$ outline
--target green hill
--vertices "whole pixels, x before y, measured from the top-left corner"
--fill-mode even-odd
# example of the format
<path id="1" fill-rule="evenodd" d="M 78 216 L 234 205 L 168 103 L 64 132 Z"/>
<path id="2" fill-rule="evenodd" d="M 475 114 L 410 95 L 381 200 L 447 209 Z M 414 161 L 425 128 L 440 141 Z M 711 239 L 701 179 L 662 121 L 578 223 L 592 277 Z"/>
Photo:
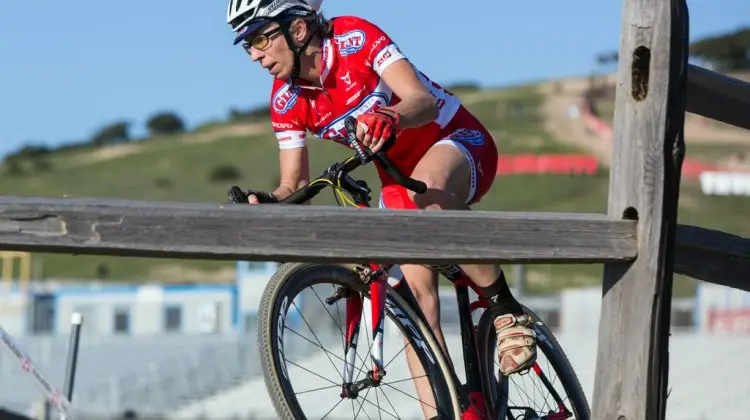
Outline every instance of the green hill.
<path id="1" fill-rule="evenodd" d="M 253 124 L 215 124 L 189 134 L 159 137 L 102 148 L 80 148 L 45 155 L 42 160 L 24 162 L 20 170 L 5 164 L 0 179 L 0 190 L 5 195 L 119 198 L 146 200 L 174 200 L 200 202 L 226 202 L 226 189 L 232 184 L 257 188 L 274 188 L 278 181 L 277 146 L 267 121 Z M 486 123 L 498 142 L 501 153 L 563 153 L 580 151 L 558 141 L 543 129 L 543 116 L 539 111 L 545 98 L 535 85 L 495 90 L 461 90 L 459 95 L 473 112 Z M 115 280 L 180 282 L 191 281 L 225 281 L 233 279 L 234 263 L 228 262 L 69 255 L 34 253 L 37 274 L 44 278 L 96 278 L 100 276 Z M 595 176 L 503 176 L 498 178 L 493 189 L 476 208 L 488 210 L 588 212 L 605 212 L 609 178 L 605 168 Z M 745 215 L 750 214 L 750 200 L 734 197 L 703 197 L 697 185 L 685 185 L 680 208 L 680 221 L 717 228 L 746 235 L 750 234 L 750 223 Z M 599 283 L 601 274 L 601 264 L 589 265 L 536 265 L 528 268 L 530 291 L 547 291 L 567 286 Z M 347 155 L 350 151 L 339 145 L 309 137 L 312 171 L 315 176 L 330 163 Z M 356 172 L 373 187 L 373 198 L 379 193 L 374 168 L 368 167 Z M 692 281 L 679 281 L 675 290 L 681 294 L 691 293 Z M 334 204 L 332 196 L 324 194 L 313 204 Z M 106 276 L 99 271 L 106 266 Z"/>

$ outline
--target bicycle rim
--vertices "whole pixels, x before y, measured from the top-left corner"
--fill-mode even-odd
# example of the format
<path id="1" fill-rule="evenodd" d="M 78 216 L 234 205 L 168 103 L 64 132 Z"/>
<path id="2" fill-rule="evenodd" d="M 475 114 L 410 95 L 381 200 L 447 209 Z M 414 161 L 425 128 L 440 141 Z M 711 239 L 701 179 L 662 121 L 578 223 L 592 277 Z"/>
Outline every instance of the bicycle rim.
<path id="1" fill-rule="evenodd" d="M 537 334 L 537 364 L 523 375 L 516 374 L 501 377 L 501 383 L 496 382 L 500 375 L 497 351 L 497 337 L 489 310 L 484 311 L 478 324 L 477 336 L 483 387 L 487 404 L 497 420 L 508 418 L 534 418 L 554 420 L 565 419 L 590 420 L 590 409 L 577 376 L 565 353 L 546 324 L 532 311 L 524 305 L 524 311 L 531 316 L 534 322 L 534 329 Z"/>
<path id="2" fill-rule="evenodd" d="M 339 399 L 337 410 L 346 417 L 329 415 L 324 418 L 368 418 L 366 414 L 358 414 L 364 404 L 372 405 L 372 400 L 384 405 L 386 409 L 379 408 L 384 417 L 401 417 L 400 408 L 395 407 L 386 392 L 396 387 L 388 384 L 389 379 L 401 378 L 404 369 L 388 369 L 389 357 L 385 357 L 386 375 L 381 386 L 369 388 L 360 392 L 360 401 L 340 398 L 341 386 L 344 378 L 341 371 L 348 357 L 342 353 L 344 341 L 341 313 L 322 312 L 314 313 L 312 318 L 306 315 L 308 304 L 307 294 L 301 313 L 294 301 L 300 293 L 315 286 L 321 292 L 315 292 L 317 306 L 325 305 L 324 301 L 335 290 L 331 284 L 350 289 L 368 299 L 369 288 L 350 267 L 334 264 L 289 263 L 282 266 L 270 280 L 261 299 L 258 321 L 258 340 L 266 385 L 278 417 L 286 419 L 320 418 L 328 403 L 320 403 L 319 412 L 309 414 L 310 408 L 303 409 L 299 401 L 309 396 L 299 397 L 310 388 L 305 384 L 295 388 L 291 382 L 296 371 L 301 377 L 305 372 L 298 370 L 299 364 L 289 361 L 287 355 L 288 348 L 284 341 L 285 335 L 294 336 L 304 332 L 320 345 L 311 345 L 319 353 L 326 353 L 318 359 L 309 358 L 315 367 L 326 363 L 329 374 L 331 365 L 339 369 L 338 376 L 326 378 L 314 373 L 321 378 L 317 386 L 325 386 L 315 393 L 325 398 Z M 440 418 L 460 419 L 460 412 L 456 387 L 448 373 L 449 368 L 433 336 L 403 299 L 388 288 L 386 299 L 386 316 L 409 341 L 420 360 L 429 382 Z M 334 335 L 341 332 L 333 348 L 324 349 L 319 335 L 309 335 L 311 322 L 322 323 L 324 319 L 334 325 L 329 343 L 333 343 Z M 372 364 L 369 360 L 369 347 L 364 347 L 363 356 L 355 360 L 357 365 L 364 365 L 355 375 L 362 379 L 362 372 L 371 368 Z M 291 315 L 303 331 L 295 332 L 284 325 Z M 402 337 L 386 336 L 384 342 L 397 341 L 399 349 L 405 344 Z M 370 324 L 363 323 L 361 327 L 366 336 L 370 334 Z M 346 405 L 351 405 L 351 410 L 344 411 Z"/>

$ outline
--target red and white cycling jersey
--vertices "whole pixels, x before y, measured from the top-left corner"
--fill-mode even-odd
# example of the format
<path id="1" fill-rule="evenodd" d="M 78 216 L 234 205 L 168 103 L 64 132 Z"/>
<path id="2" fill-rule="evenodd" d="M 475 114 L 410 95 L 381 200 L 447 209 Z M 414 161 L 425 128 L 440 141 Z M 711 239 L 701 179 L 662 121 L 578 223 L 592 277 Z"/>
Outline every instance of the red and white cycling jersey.
<path id="1" fill-rule="evenodd" d="M 287 82 L 275 79 L 271 99 L 271 120 L 281 150 L 305 146 L 307 130 L 322 139 L 341 141 L 344 137 L 344 118 L 350 115 L 356 117 L 381 107 L 397 104 L 400 100 L 381 79 L 382 72 L 395 61 L 406 58 L 395 42 L 376 25 L 362 18 L 347 16 L 331 18 L 334 37 L 322 40 L 321 88 L 313 87 L 300 80 L 294 89 Z M 422 126 L 403 130 L 388 153 L 394 163 L 408 174 L 431 146 L 440 140 L 441 130 L 449 124 L 461 106 L 458 98 L 417 70 L 419 78 L 437 100 L 439 114 L 435 120 Z"/>

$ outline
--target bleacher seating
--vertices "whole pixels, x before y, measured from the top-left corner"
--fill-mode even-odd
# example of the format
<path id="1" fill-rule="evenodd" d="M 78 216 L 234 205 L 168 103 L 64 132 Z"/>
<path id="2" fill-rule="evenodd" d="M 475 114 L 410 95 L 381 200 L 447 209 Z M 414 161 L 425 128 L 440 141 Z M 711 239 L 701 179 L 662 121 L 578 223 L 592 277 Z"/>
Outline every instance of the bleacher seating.
<path id="1" fill-rule="evenodd" d="M 82 334 L 73 394 L 73 405 L 83 413 L 91 416 L 119 413 L 132 408 L 141 413 L 163 413 L 190 401 L 208 396 L 247 380 L 260 372 L 254 333 L 247 335 L 232 334 L 212 335 L 173 335 L 138 337 L 98 337 Z M 6 352 L 2 352 L 0 358 L 0 406 L 21 413 L 27 413 L 43 399 L 32 377 L 23 373 L 16 360 Z M 62 388 L 68 344 L 68 337 L 25 337 L 16 337 L 20 346 L 57 387 Z"/>

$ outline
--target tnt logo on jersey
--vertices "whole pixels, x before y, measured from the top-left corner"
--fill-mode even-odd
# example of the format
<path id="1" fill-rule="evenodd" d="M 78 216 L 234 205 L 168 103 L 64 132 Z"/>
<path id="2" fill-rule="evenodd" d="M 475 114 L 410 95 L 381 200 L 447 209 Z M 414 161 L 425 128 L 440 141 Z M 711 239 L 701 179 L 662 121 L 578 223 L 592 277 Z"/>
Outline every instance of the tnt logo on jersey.
<path id="1" fill-rule="evenodd" d="M 295 88 L 291 90 L 289 82 L 277 91 L 272 100 L 274 110 L 279 114 L 284 114 L 290 110 L 297 102 L 300 87 L 295 85 Z"/>
<path id="2" fill-rule="evenodd" d="M 474 146 L 478 146 L 484 144 L 484 135 L 480 131 L 472 129 L 458 129 L 449 136 L 449 138 L 456 141 L 460 141 Z"/>
<path id="3" fill-rule="evenodd" d="M 362 49 L 365 43 L 366 37 L 365 33 L 361 30 L 354 30 L 344 34 L 334 36 L 335 41 L 341 55 L 344 56 L 356 53 Z"/>
<path id="4" fill-rule="evenodd" d="M 329 124 L 318 132 L 318 137 L 322 138 L 335 140 L 345 138 L 345 133 L 346 133 L 344 121 L 347 116 L 357 117 L 371 111 L 376 108 L 383 107 L 388 105 L 388 98 L 383 92 L 374 92 L 369 95 L 348 112 Z"/>

